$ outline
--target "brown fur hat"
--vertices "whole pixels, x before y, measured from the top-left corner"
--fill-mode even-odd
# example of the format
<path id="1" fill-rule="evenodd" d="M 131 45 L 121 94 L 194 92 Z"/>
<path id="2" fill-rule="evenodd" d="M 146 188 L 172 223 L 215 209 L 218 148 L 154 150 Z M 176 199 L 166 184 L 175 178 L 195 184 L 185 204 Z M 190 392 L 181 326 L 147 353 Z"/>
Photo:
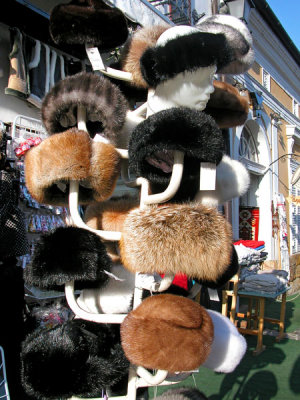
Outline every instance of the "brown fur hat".
<path id="1" fill-rule="evenodd" d="M 101 135 L 113 144 L 118 145 L 118 137 L 125 123 L 126 113 L 128 109 L 128 104 L 120 89 L 107 78 L 91 73 L 81 72 L 59 81 L 47 94 L 43 100 L 41 111 L 43 123 L 48 133 L 52 134 L 61 132 L 77 125 L 77 108 L 79 105 L 85 107 L 86 111 L 86 120 L 87 130 L 92 138 L 97 134 Z"/>
<path id="2" fill-rule="evenodd" d="M 133 272 L 151 273 L 155 272 L 162 273 L 183 273 L 192 278 L 215 281 L 224 273 L 230 262 L 232 247 L 232 235 L 231 226 L 217 210 L 197 203 L 189 204 L 168 204 L 161 206 L 151 206 L 144 209 L 138 209 L 130 211 L 124 223 L 122 238 L 120 242 L 121 258 L 125 267 Z"/>
<path id="3" fill-rule="evenodd" d="M 100 143 L 93 143 L 87 132 L 75 128 L 67 131 L 50 136 L 37 146 L 32 148 L 26 155 L 25 160 L 25 179 L 27 188 L 34 199 L 40 203 L 44 204 L 65 205 L 68 201 L 68 187 L 64 186 L 71 180 L 75 180 L 79 181 L 83 184 L 87 181 L 88 187 L 81 187 L 79 191 L 79 203 L 84 204 L 96 200 L 105 200 L 112 194 L 120 171 L 120 157 L 113 146 L 109 144 Z M 57 183 L 63 184 L 63 191 L 58 187 Z"/>
<path id="4" fill-rule="evenodd" d="M 210 98 L 204 111 L 207 114 L 211 115 L 215 120 L 220 129 L 224 129 L 239 126 L 244 124 L 247 118 L 249 110 L 249 106 L 248 97 L 239 95 L 239 90 L 230 84 L 230 83 L 214 80 L 213 84 L 214 86 L 214 92 L 210 96 Z"/>
<path id="5" fill-rule="evenodd" d="M 148 88 L 149 86 L 142 76 L 140 62 L 141 57 L 147 48 L 154 47 L 160 35 L 166 30 L 171 27 L 165 23 L 164 25 L 157 25 L 149 27 L 145 27 L 138 29 L 125 45 L 123 52 L 121 56 L 121 65 L 123 70 L 131 73 L 132 75 L 134 85 L 141 88 Z"/>
<path id="6" fill-rule="evenodd" d="M 206 310 L 200 305 L 192 300 L 179 296 L 167 294 L 163 294 L 150 297 L 146 299 L 134 310 L 129 313 L 121 325 L 121 343 L 126 356 L 130 362 L 136 365 L 140 365 L 146 368 L 166 370 L 170 372 L 187 371 L 197 368 L 206 360 L 209 355 L 214 336 L 214 329 L 212 321 Z"/>

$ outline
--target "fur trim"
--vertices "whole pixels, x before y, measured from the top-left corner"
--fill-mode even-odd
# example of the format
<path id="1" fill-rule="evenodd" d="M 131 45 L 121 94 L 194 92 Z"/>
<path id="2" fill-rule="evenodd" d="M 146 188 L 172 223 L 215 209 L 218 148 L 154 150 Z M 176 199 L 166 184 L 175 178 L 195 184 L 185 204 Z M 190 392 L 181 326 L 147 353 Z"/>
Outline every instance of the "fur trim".
<path id="1" fill-rule="evenodd" d="M 252 41 L 252 37 L 245 23 L 244 23 L 239 19 L 230 15 L 214 15 L 201 19 L 196 26 L 201 32 L 207 32 L 215 34 L 225 34 L 227 44 L 233 55 L 231 62 L 227 65 L 225 65 L 217 70 L 221 74 L 241 74 L 246 72 L 251 66 L 255 60 L 255 56 Z"/>
<path id="2" fill-rule="evenodd" d="M 198 191 L 198 192 L 193 200 L 211 206 L 217 206 L 231 200 L 236 197 L 240 197 L 246 193 L 250 184 L 250 176 L 248 171 L 242 163 L 236 160 L 232 160 L 228 155 L 224 155 L 221 162 L 218 165 L 216 169 L 216 189 L 213 191 Z"/>
<path id="3" fill-rule="evenodd" d="M 144 366 L 145 368 L 166 370 L 170 372 L 183 371 L 188 371 L 199 367 L 208 357 L 214 334 L 213 324 L 206 310 L 197 303 L 189 299 L 174 295 L 164 294 L 147 298 L 134 310 L 129 313 L 121 325 L 121 343 L 126 356 L 130 362 L 136 365 Z"/>
<path id="4" fill-rule="evenodd" d="M 49 28 L 51 37 L 56 44 L 69 44 L 74 45 L 83 44 L 91 44 L 98 47 L 101 50 L 108 50 L 121 45 L 126 41 L 128 34 L 127 22 L 123 13 L 118 8 L 107 6 L 103 0 L 73 0 L 67 4 L 60 4 L 54 7 L 50 15 L 50 23 Z"/>
<path id="5" fill-rule="evenodd" d="M 185 152 L 183 180 L 191 176 L 199 175 L 199 162 L 204 161 L 218 164 L 222 158 L 224 150 L 224 140 L 221 132 L 212 118 L 202 112 L 184 107 L 179 107 L 161 111 L 149 117 L 138 125 L 132 133 L 129 144 L 129 167 L 131 172 L 137 176 L 141 176 L 146 178 L 151 182 L 164 184 L 170 181 L 171 172 L 165 172 L 161 169 L 148 163 L 149 158 L 157 158 L 155 154 L 162 153 L 172 150 L 179 150 Z"/>
<path id="6" fill-rule="evenodd" d="M 215 120 L 218 126 L 223 129 L 239 126 L 244 124 L 247 119 L 249 110 L 249 105 L 248 101 L 246 97 L 240 95 L 238 89 L 228 83 L 215 80 L 213 83 L 214 85 L 214 91 L 211 95 L 204 112 L 212 116 Z"/>
<path id="7" fill-rule="evenodd" d="M 156 396 L 156 400 L 208 400 L 208 398 L 201 392 L 198 389 L 189 387 L 186 387 L 182 388 L 173 388 L 168 390 L 161 395 L 157 397 Z"/>
<path id="8" fill-rule="evenodd" d="M 57 82 L 55 86 L 48 92 L 43 101 L 41 110 L 43 123 L 48 133 L 51 134 L 61 132 L 77 124 L 77 106 L 80 105 L 85 107 L 87 111 L 87 128 L 92 138 L 98 133 L 112 143 L 117 145 L 118 141 L 118 137 L 124 125 L 128 106 L 127 101 L 117 86 L 109 81 L 109 79 L 92 73 L 80 72 Z"/>
<path id="9" fill-rule="evenodd" d="M 48 204 L 63 205 L 67 204 L 68 192 L 60 190 L 56 184 L 58 182 L 65 182 L 73 179 L 80 181 L 86 179 L 89 175 L 91 152 L 91 143 L 89 135 L 84 131 L 79 131 L 75 128 L 68 131 L 48 137 L 40 144 L 30 149 L 25 156 L 25 179 L 27 188 L 33 198 L 41 204 Z M 79 202 L 83 203 L 92 199 L 90 191 L 82 189 L 80 192 Z"/>
<path id="10" fill-rule="evenodd" d="M 209 288 L 216 289 L 220 288 L 226 284 L 239 270 L 239 265 L 237 253 L 234 246 L 233 244 L 231 254 L 230 263 L 224 271 L 221 276 L 219 276 L 217 280 L 213 281 L 209 280 L 195 279 L 200 284 Z"/>
<path id="11" fill-rule="evenodd" d="M 128 372 L 129 364 L 120 345 L 118 327 L 95 323 L 78 319 L 57 326 L 50 330 L 38 330 L 28 335 L 22 345 L 21 358 L 21 377 L 23 386 L 27 394 L 38 400 L 67 399 L 73 396 L 92 397 L 101 397 L 101 391 L 119 382 Z"/>
<path id="12" fill-rule="evenodd" d="M 48 234 L 42 235 L 35 248 L 31 264 L 24 270 L 24 278 L 27 284 L 44 289 L 55 289 L 58 287 L 61 291 L 61 285 L 73 280 L 80 281 L 80 287 L 94 287 L 106 285 L 109 276 L 102 270 L 110 271 L 111 267 L 111 262 L 106 252 L 105 247 L 98 235 L 84 229 L 70 226 L 68 227 L 60 227 Z"/>
<path id="13" fill-rule="evenodd" d="M 157 25 L 149 27 L 145 27 L 138 29 L 125 45 L 125 46 L 121 55 L 121 64 L 122 70 L 132 73 L 133 83 L 134 85 L 141 88 L 148 88 L 148 83 L 144 79 L 141 72 L 140 61 L 142 55 L 146 49 L 150 47 L 154 47 L 159 37 L 163 32 L 170 27 L 167 25 Z"/>
<path id="14" fill-rule="evenodd" d="M 214 327 L 214 339 L 210 354 L 202 366 L 214 370 L 215 372 L 228 373 L 233 372 L 240 362 L 246 351 L 247 347 L 247 343 L 245 339 L 238 331 L 234 324 L 226 317 L 216 311 L 208 310 L 208 312 L 212 320 Z"/>
<path id="15" fill-rule="evenodd" d="M 231 52 L 227 45 L 224 34 L 213 34 L 205 32 L 198 32 L 195 28 L 195 33 L 184 34 L 168 41 L 164 45 L 148 48 L 143 54 L 140 60 L 142 76 L 150 87 L 156 87 L 159 83 L 172 78 L 178 74 L 187 71 L 193 71 L 199 68 L 214 65 L 219 69 L 228 64 L 232 59 Z M 175 28 L 169 28 L 170 30 Z"/>
<path id="16" fill-rule="evenodd" d="M 133 272 L 151 273 L 155 272 L 162 273 L 182 273 L 191 278 L 206 279 L 215 282 L 225 272 L 230 262 L 232 247 L 232 237 L 231 226 L 216 209 L 197 204 L 174 204 L 159 206 L 151 206 L 145 209 L 139 209 L 131 211 L 125 220 L 122 238 L 120 242 L 121 258 L 124 266 Z"/>
<path id="17" fill-rule="evenodd" d="M 94 191 L 94 199 L 97 201 L 103 201 L 111 196 L 115 188 L 118 178 L 120 174 L 121 162 L 121 158 L 115 147 L 110 144 L 99 142 L 92 142 L 92 152 L 89 181 Z"/>

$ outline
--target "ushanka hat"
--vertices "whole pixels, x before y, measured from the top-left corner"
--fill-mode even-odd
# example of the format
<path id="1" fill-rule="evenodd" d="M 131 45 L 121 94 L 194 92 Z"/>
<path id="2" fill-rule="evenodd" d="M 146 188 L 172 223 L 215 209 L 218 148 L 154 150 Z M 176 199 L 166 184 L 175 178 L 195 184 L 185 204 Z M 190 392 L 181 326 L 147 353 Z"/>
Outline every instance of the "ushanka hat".
<path id="1" fill-rule="evenodd" d="M 121 343 L 126 356 L 131 363 L 145 367 L 145 368 L 166 370 L 170 372 L 185 371 L 189 371 L 199 367 L 207 358 L 209 354 L 214 335 L 214 330 L 212 322 L 207 311 L 200 305 L 192 300 L 179 296 L 164 294 L 148 297 L 135 309 L 128 314 L 121 325 Z"/>
<path id="2" fill-rule="evenodd" d="M 26 268 L 24 274 L 24 278 L 27 284 L 44 289 L 63 289 L 63 285 L 67 282 L 72 281 L 76 281 L 76 286 L 81 288 L 103 286 L 108 282 L 108 274 L 111 268 L 111 261 L 106 252 L 105 246 L 98 235 L 85 229 L 70 226 L 68 227 L 60 227 L 49 233 L 42 235 L 36 244 L 31 263 Z"/>
<path id="3" fill-rule="evenodd" d="M 55 134 L 71 128 L 77 125 L 77 107 L 82 105 L 86 110 L 86 121 L 87 129 L 91 137 L 94 137 L 97 133 L 113 145 L 118 145 L 118 138 L 125 122 L 126 114 L 128 107 L 127 101 L 118 87 L 107 78 L 91 73 L 85 72 L 81 72 L 58 81 L 47 94 L 43 100 L 41 109 L 42 121 L 46 129 L 48 134 Z"/>
<path id="4" fill-rule="evenodd" d="M 56 44 L 82 45 L 89 44 L 96 46 L 101 50 L 108 50 L 121 45 L 126 41 L 128 34 L 127 21 L 122 11 L 115 7 L 110 7 L 102 0 L 73 0 L 66 4 L 60 4 L 54 7 L 50 15 L 50 22 L 49 27 L 51 37 Z"/>
<path id="5" fill-rule="evenodd" d="M 121 258 L 123 265 L 132 272 L 151 273 L 182 273 L 192 278 L 217 282 L 229 267 L 232 250 L 232 233 L 231 226 L 221 214 L 213 207 L 208 207 L 198 203 L 189 204 L 165 204 L 161 206 L 150 206 L 144 209 L 131 210 L 126 217 L 120 242 Z"/>
<path id="6" fill-rule="evenodd" d="M 55 134 L 47 138 L 37 146 L 33 147 L 26 153 L 24 166 L 26 186 L 32 197 L 40 203 L 45 204 L 64 205 L 68 203 L 68 187 L 70 180 L 74 180 L 79 181 L 80 185 L 79 196 L 79 203 L 84 204 L 97 200 L 101 201 L 105 200 L 111 196 L 113 192 L 120 173 L 120 164 L 121 158 L 114 146 L 109 143 L 97 142 L 93 141 L 87 132 L 73 128 L 66 131 Z"/>
<path id="7" fill-rule="evenodd" d="M 102 391 L 119 383 L 128 373 L 129 363 L 125 356 L 120 343 L 119 327 L 111 325 L 100 324 L 79 319 L 75 319 L 48 330 L 37 330 L 27 336 L 22 344 L 21 357 L 21 377 L 23 386 L 27 394 L 36 399 L 50 400 L 55 399 L 68 399 L 74 396 L 89 398 L 101 397 Z"/>
<path id="8" fill-rule="evenodd" d="M 217 164 L 221 161 L 224 151 L 224 142 L 221 130 L 217 126 L 213 118 L 200 111 L 195 110 L 185 107 L 176 107 L 161 111 L 150 116 L 144 121 L 139 124 L 132 132 L 129 144 L 129 169 L 132 174 L 146 178 L 152 183 L 164 184 L 168 183 L 171 175 L 173 163 L 173 151 L 178 150 L 184 152 L 184 161 L 183 182 L 187 177 L 194 176 L 199 176 L 199 168 L 200 162 L 208 162 Z"/>

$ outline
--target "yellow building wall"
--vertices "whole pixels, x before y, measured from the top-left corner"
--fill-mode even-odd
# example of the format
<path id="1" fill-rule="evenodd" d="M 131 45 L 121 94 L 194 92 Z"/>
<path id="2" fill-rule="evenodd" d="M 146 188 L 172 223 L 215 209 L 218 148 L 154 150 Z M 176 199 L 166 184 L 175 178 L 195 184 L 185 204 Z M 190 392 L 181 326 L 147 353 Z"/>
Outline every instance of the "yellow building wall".
<path id="1" fill-rule="evenodd" d="M 271 93 L 285 108 L 292 112 L 293 112 L 293 102 L 291 97 L 276 83 L 272 77 L 271 77 L 270 81 L 270 85 Z"/>
<path id="2" fill-rule="evenodd" d="M 258 63 L 256 62 L 254 62 L 250 70 L 248 70 L 248 73 L 257 81 L 261 84 L 262 84 L 262 75 L 261 71 L 262 69 Z"/>

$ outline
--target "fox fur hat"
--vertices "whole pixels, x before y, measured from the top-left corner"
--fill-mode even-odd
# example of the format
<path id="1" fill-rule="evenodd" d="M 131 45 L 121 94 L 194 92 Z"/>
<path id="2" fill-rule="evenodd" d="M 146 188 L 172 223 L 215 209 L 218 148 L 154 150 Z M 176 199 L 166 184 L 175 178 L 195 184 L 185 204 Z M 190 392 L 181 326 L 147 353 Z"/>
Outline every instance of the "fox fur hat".
<path id="1" fill-rule="evenodd" d="M 32 261 L 24 271 L 24 278 L 27 284 L 44 289 L 62 289 L 62 285 L 69 281 L 77 281 L 76 286 L 81 288 L 103 286 L 108 282 L 108 275 L 105 273 L 110 271 L 111 267 L 111 261 L 106 252 L 105 246 L 98 235 L 85 229 L 70 226 L 68 227 L 59 227 L 55 231 L 42 235 L 37 243 L 33 254 Z"/>
<path id="2" fill-rule="evenodd" d="M 113 192 L 120 173 L 120 157 L 114 146 L 108 143 L 96 142 L 92 140 L 87 132 L 73 128 L 64 132 L 53 135 L 47 138 L 41 143 L 28 151 L 25 158 L 25 179 L 27 188 L 34 199 L 40 203 L 45 204 L 64 205 L 68 203 L 68 184 L 70 180 L 77 180 L 81 184 L 79 192 L 79 203 L 84 204 L 97 200 L 100 201 L 105 200 L 111 196 Z"/>
<path id="3" fill-rule="evenodd" d="M 49 28 L 51 37 L 56 44 L 62 45 L 66 44 L 73 45 L 83 45 L 88 44 L 96 46 L 101 50 L 109 50 L 121 45 L 126 41 L 128 34 L 127 20 L 122 11 L 115 7 L 110 7 L 101 0 L 73 0 L 66 4 L 60 4 L 54 7 L 50 15 Z"/>
<path id="4" fill-rule="evenodd" d="M 232 54 L 232 60 L 226 65 L 218 69 L 218 73 L 223 74 L 241 74 L 246 72 L 250 68 L 254 61 L 255 57 L 252 40 L 252 36 L 245 23 L 238 18 L 230 15 L 220 15 L 216 15 L 208 16 L 203 18 L 197 23 L 196 28 L 202 32 L 208 32 L 212 34 L 222 34 L 225 36 L 227 44 Z"/>
<path id="5" fill-rule="evenodd" d="M 120 89 L 107 78 L 91 73 L 85 72 L 81 72 L 58 81 L 47 94 L 43 100 L 41 110 L 42 120 L 48 134 L 52 134 L 61 132 L 77 125 L 77 106 L 83 106 L 86 110 L 86 121 L 87 129 L 91 137 L 93 137 L 98 134 L 114 145 L 118 145 L 118 138 L 125 122 L 126 114 L 128 108 L 128 104 Z"/>
<path id="6" fill-rule="evenodd" d="M 162 294 L 147 298 L 135 309 L 128 314 L 121 325 L 121 343 L 126 356 L 130 362 L 136 365 L 140 365 L 146 368 L 166 370 L 170 372 L 185 371 L 189 371 L 199 367 L 207 358 L 209 354 L 214 335 L 214 330 L 212 322 L 207 311 L 197 303 L 192 300 L 179 296 L 167 294 Z"/>
<path id="7" fill-rule="evenodd" d="M 50 330 L 37 330 L 27 336 L 22 345 L 21 356 L 21 375 L 22 383 L 26 393 L 33 398 L 39 400 L 67 399 L 73 396 L 86 397 L 101 397 L 102 391 L 119 383 L 124 376 L 128 373 L 129 363 L 125 356 L 120 343 L 119 327 L 111 325 L 100 324 L 79 319 L 75 319 L 56 326 Z"/>
<path id="8" fill-rule="evenodd" d="M 137 209 L 129 212 L 125 220 L 120 244 L 121 258 L 123 265 L 132 272 L 151 273 L 183 273 L 189 277 L 216 282 L 227 270 L 232 252 L 232 233 L 231 226 L 221 214 L 215 208 L 211 208 L 198 203 L 188 204 L 167 204 L 160 206 L 150 206 L 144 209 Z"/>
<path id="9" fill-rule="evenodd" d="M 190 387 L 185 387 L 181 388 L 173 388 L 168 390 L 156 398 L 156 400 L 208 400 L 208 398 L 201 392 L 198 389 Z"/>
<path id="10" fill-rule="evenodd" d="M 183 180 L 189 176 L 199 175 L 199 162 L 209 162 L 218 164 L 221 160 L 224 152 L 224 142 L 222 133 L 212 118 L 201 111 L 197 111 L 186 107 L 179 107 L 161 111 L 150 116 L 144 121 L 137 125 L 132 133 L 129 144 L 129 169 L 134 175 L 147 178 L 150 182 L 163 184 L 168 183 L 171 175 L 173 163 L 173 150 L 179 150 L 185 153 L 184 164 Z"/>

